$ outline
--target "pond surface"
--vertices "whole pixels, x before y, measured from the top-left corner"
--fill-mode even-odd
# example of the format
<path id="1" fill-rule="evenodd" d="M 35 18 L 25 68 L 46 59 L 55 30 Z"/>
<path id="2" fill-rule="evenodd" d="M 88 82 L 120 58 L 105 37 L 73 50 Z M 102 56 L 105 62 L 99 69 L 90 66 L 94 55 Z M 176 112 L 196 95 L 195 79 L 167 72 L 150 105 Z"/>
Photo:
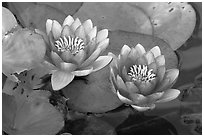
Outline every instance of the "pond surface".
<path id="1" fill-rule="evenodd" d="M 178 89 L 182 92 L 181 93 L 178 98 L 172 101 L 166 103 L 160 104 L 153 110 L 145 112 L 138 112 L 127 106 L 123 105 L 111 111 L 104 113 L 97 114 L 93 113 L 80 113 L 70 109 L 67 113 L 65 125 L 62 130 L 57 133 L 60 134 L 64 133 L 79 134 L 106 134 L 133 135 L 157 135 L 155 134 L 167 135 L 171 134 L 178 135 L 198 135 L 202 134 L 202 19 L 201 12 L 202 6 L 199 6 L 199 3 L 191 3 L 196 10 L 197 18 L 196 26 L 194 31 L 190 38 L 179 48 L 175 52 L 178 58 L 180 71 L 178 79 L 173 88 Z M 16 16 L 21 25 L 28 25 L 27 14 L 20 14 L 22 10 L 22 6 L 18 3 L 17 5 L 8 3 L 3 3 L 3 6 L 7 7 L 13 11 L 17 10 Z M 71 8 L 69 12 L 73 15 L 76 11 L 77 7 L 81 5 L 77 3 L 72 5 L 72 10 Z M 29 24 L 29 27 L 41 27 L 37 24 Z M 59 4 L 58 7 L 63 6 Z M 52 4 L 48 5 L 52 7 Z"/>

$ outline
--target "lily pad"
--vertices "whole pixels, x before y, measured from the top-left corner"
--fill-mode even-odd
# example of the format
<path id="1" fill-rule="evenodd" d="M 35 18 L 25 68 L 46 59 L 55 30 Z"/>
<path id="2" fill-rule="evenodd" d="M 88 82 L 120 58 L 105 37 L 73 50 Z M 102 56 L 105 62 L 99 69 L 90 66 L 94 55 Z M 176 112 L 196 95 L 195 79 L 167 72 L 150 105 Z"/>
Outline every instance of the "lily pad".
<path id="1" fill-rule="evenodd" d="M 10 7 L 13 12 L 14 13 L 15 13 L 17 17 L 20 21 L 23 26 L 26 27 L 36 28 L 41 30 L 45 32 L 46 28 L 45 29 L 46 20 L 49 19 L 54 19 L 61 23 L 62 23 L 64 19 L 66 16 L 66 14 L 59 10 L 50 6 L 46 5 L 38 4 L 29 2 L 27 3 L 10 3 Z"/>
<path id="2" fill-rule="evenodd" d="M 17 134 L 31 135 L 48 134 L 55 134 L 64 126 L 64 122 L 62 114 L 59 112 L 49 103 L 48 98 L 49 94 L 48 94 L 44 91 L 35 91 L 31 93 L 29 97 L 22 101 L 25 101 L 20 105 L 18 104 L 16 96 L 11 96 L 3 93 L 2 110 L 3 114 L 2 115 L 3 123 L 2 127 L 5 132 L 12 135 Z"/>
<path id="3" fill-rule="evenodd" d="M 100 113 L 108 111 L 113 109 L 121 105 L 122 103 L 113 92 L 112 86 L 110 82 L 109 75 L 109 65 L 101 70 L 95 73 L 93 73 L 83 79 L 75 80 L 71 82 L 68 86 L 63 89 L 62 90 L 64 94 L 68 99 L 69 97 L 68 103 L 68 107 L 77 111 L 82 112 L 87 112 Z"/>
<path id="4" fill-rule="evenodd" d="M 18 74 L 26 70 L 27 70 L 31 69 L 35 67 L 41 62 L 43 61 L 46 49 L 46 46 L 44 41 L 41 35 L 39 35 L 30 30 L 26 29 L 20 29 L 20 30 L 13 32 L 15 33 L 10 33 L 3 38 L 2 43 L 3 43 L 2 50 L 2 69 L 4 74 L 9 77 L 13 76 L 9 74 L 18 73 Z M 11 78 L 15 81 L 17 80 L 12 78 Z"/>
<path id="5" fill-rule="evenodd" d="M 13 28 L 18 25 L 16 18 L 14 16 L 9 9 L 2 7 L 2 36 L 3 36 L 9 31 Z"/>
<path id="6" fill-rule="evenodd" d="M 75 15 L 74 13 L 74 17 L 84 21 L 88 19 L 91 19 L 96 26 L 101 29 L 108 29 L 111 31 L 118 30 L 122 30 L 126 31 L 135 32 L 146 34 L 152 34 L 152 26 L 150 21 L 148 17 L 143 11 L 136 7 L 131 6 L 127 3 L 122 3 L 116 2 L 118 3 L 108 2 L 96 2 L 90 3 L 84 3 L 83 5 Z"/>
<path id="7" fill-rule="evenodd" d="M 141 2 L 137 3 L 131 3 L 131 5 L 138 7 L 139 7 L 144 10 L 145 13 L 149 16 L 154 29 L 154 35 L 166 41 L 171 47 L 174 50 L 178 49 L 179 47 L 183 45 L 192 34 L 195 27 L 196 21 L 196 14 L 193 8 L 190 4 L 182 2 L 144 2 Z"/>
<path id="8" fill-rule="evenodd" d="M 121 103 L 117 97 L 113 92 L 114 90 L 111 84 L 109 79 L 110 73 L 109 66 L 104 67 L 102 70 L 95 73 L 93 73 L 83 79 L 78 79 L 71 82 L 68 86 L 63 89 L 62 90 L 65 96 L 69 99 L 68 103 L 68 107 L 77 111 L 84 112 L 89 112 L 100 113 L 109 111 L 121 105 Z M 168 69 L 173 68 L 177 68 L 178 64 L 178 60 L 176 55 L 174 51 L 170 48 L 168 44 L 162 40 L 158 38 L 147 35 L 140 34 L 121 31 L 119 31 L 109 32 L 110 44 L 104 54 L 111 52 L 117 55 L 120 51 L 123 45 L 126 44 L 130 46 L 134 46 L 138 44 L 138 43 L 142 44 L 145 48 L 147 50 L 148 50 L 155 46 L 159 46 L 161 49 L 162 54 L 164 54 L 166 61 L 166 68 Z"/>
<path id="9" fill-rule="evenodd" d="M 38 2 L 35 4 L 40 5 L 46 5 L 56 9 L 62 12 L 67 15 L 72 15 L 77 12 L 82 5 L 84 3 L 80 2 Z"/>

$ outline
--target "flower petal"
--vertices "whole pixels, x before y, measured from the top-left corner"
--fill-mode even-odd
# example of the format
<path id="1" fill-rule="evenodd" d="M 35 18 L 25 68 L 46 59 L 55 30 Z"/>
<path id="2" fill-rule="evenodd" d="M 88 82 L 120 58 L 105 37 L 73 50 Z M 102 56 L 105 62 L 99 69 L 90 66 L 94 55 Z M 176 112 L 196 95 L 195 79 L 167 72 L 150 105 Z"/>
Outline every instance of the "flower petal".
<path id="1" fill-rule="evenodd" d="M 152 69 L 153 71 L 153 73 L 157 74 L 157 66 L 155 62 L 152 62 L 152 63 L 148 65 L 149 70 Z"/>
<path id="2" fill-rule="evenodd" d="M 155 102 L 158 103 L 168 102 L 178 97 L 180 93 L 180 91 L 176 89 L 167 89 L 164 93 L 162 97 L 157 101 Z"/>
<path id="3" fill-rule="evenodd" d="M 123 66 L 122 72 L 123 73 L 119 75 L 121 75 L 122 79 L 124 79 L 124 81 L 130 81 L 132 79 L 128 76 L 127 71 L 127 70 L 125 66 Z"/>
<path id="4" fill-rule="evenodd" d="M 84 61 L 80 66 L 80 68 L 82 68 L 86 67 L 92 63 L 97 59 L 101 52 L 101 49 L 99 48 L 95 50 L 91 55 L 92 56 L 88 56 L 90 57 Z"/>
<path id="5" fill-rule="evenodd" d="M 104 29 L 100 31 L 97 33 L 96 39 L 96 43 L 98 43 L 102 41 L 108 37 L 108 30 L 106 29 Z"/>
<path id="6" fill-rule="evenodd" d="M 125 83 L 127 87 L 129 93 L 133 94 L 134 93 L 139 93 L 139 90 L 136 85 L 132 82 L 127 82 Z"/>
<path id="7" fill-rule="evenodd" d="M 63 26 L 67 26 L 65 25 L 71 26 L 71 25 L 74 21 L 73 17 L 69 15 L 65 18 L 65 19 L 63 23 Z"/>
<path id="8" fill-rule="evenodd" d="M 162 91 L 171 87 L 174 82 L 177 78 L 179 74 L 179 70 L 177 69 L 171 69 L 167 70 L 165 75 L 163 79 L 164 79 L 156 89 L 158 91 Z"/>
<path id="9" fill-rule="evenodd" d="M 144 47 L 140 44 L 137 44 L 135 47 L 135 48 L 138 52 L 138 54 L 139 52 L 141 56 L 142 55 L 147 52 L 145 51 Z"/>
<path id="10" fill-rule="evenodd" d="M 63 88 L 69 84 L 74 78 L 74 75 L 71 73 L 66 73 L 62 71 L 57 71 L 53 72 L 53 73 L 51 77 L 51 81 L 53 90 L 59 90 Z"/>
<path id="11" fill-rule="evenodd" d="M 122 58 L 124 59 L 122 60 L 126 60 L 128 56 L 129 52 L 130 54 L 131 49 L 128 45 L 124 45 L 121 50 L 121 54 L 120 52 Z"/>
<path id="12" fill-rule="evenodd" d="M 73 71 L 72 74 L 74 74 L 76 76 L 86 76 L 90 74 L 93 70 L 93 67 L 92 67 L 82 70 Z"/>
<path id="13" fill-rule="evenodd" d="M 151 82 L 141 82 L 139 86 L 139 88 L 140 92 L 144 95 L 148 95 L 152 93 L 154 88 L 155 88 L 156 82 L 156 80 L 152 80 Z"/>
<path id="14" fill-rule="evenodd" d="M 113 68 L 111 66 L 110 68 L 110 75 L 111 81 L 115 89 L 118 90 L 117 84 L 116 81 L 116 77 L 114 76 L 116 76 Z"/>
<path id="15" fill-rule="evenodd" d="M 93 64 L 92 63 L 93 68 L 93 72 L 95 72 L 103 68 L 109 64 L 111 62 L 113 58 L 110 56 L 99 56 L 98 59 L 97 58 Z"/>
<path id="16" fill-rule="evenodd" d="M 117 61 L 118 57 L 117 59 L 116 55 L 110 52 L 109 51 L 108 56 L 111 56 L 113 59 L 110 65 L 111 67 L 115 66 L 114 67 L 118 68 Z"/>
<path id="17" fill-rule="evenodd" d="M 67 37 L 69 36 L 74 37 L 73 31 L 71 30 L 70 26 L 66 25 L 65 25 L 62 30 L 61 36 L 64 37 L 64 36 Z"/>
<path id="18" fill-rule="evenodd" d="M 52 23 L 54 22 L 50 19 L 47 19 L 46 24 L 46 30 L 47 36 L 49 34 L 52 28 Z"/>
<path id="19" fill-rule="evenodd" d="M 148 65 L 155 61 L 153 53 L 150 51 L 148 51 L 145 55 L 147 62 Z"/>
<path id="20" fill-rule="evenodd" d="M 148 64 L 146 59 L 145 56 L 142 56 L 136 59 L 136 64 L 139 65 L 147 65 Z"/>
<path id="21" fill-rule="evenodd" d="M 160 46 L 156 46 L 154 47 L 150 50 L 153 54 L 155 58 L 161 55 L 161 51 L 159 47 Z"/>
<path id="22" fill-rule="evenodd" d="M 58 67 L 60 67 L 60 63 L 63 62 L 63 61 L 57 53 L 52 51 L 51 54 L 51 58 L 54 64 Z"/>
<path id="23" fill-rule="evenodd" d="M 142 105 L 147 104 L 148 100 L 144 95 L 138 93 L 134 93 L 129 95 L 130 100 L 131 100 L 135 103 L 133 104 Z"/>
<path id="24" fill-rule="evenodd" d="M 73 56 L 70 51 L 66 51 L 61 54 L 61 58 L 66 62 L 72 62 L 73 58 L 72 60 Z"/>
<path id="25" fill-rule="evenodd" d="M 62 28 L 63 27 L 59 24 L 60 23 L 55 20 L 53 20 L 52 26 L 52 30 L 53 36 L 55 40 L 59 38 L 61 34 Z"/>
<path id="26" fill-rule="evenodd" d="M 49 62 L 45 60 L 45 61 L 42 62 L 42 65 L 46 67 L 49 71 L 50 72 L 54 71 L 52 70 L 57 70 L 58 68 Z"/>
<path id="27" fill-rule="evenodd" d="M 73 23 L 72 22 L 71 28 L 74 33 L 76 30 L 81 24 L 80 20 L 79 20 L 77 17 Z"/>
<path id="28" fill-rule="evenodd" d="M 123 96 L 117 91 L 117 95 L 118 97 L 121 101 L 122 102 L 126 104 L 133 104 L 133 102 L 127 98 Z"/>
<path id="29" fill-rule="evenodd" d="M 71 72 L 75 70 L 77 67 L 75 64 L 71 63 L 61 62 L 60 64 L 60 68 L 65 71 L 67 72 Z"/>
<path id="30" fill-rule="evenodd" d="M 92 29 L 88 34 L 89 41 L 90 41 L 94 38 L 96 37 L 97 31 L 97 27 L 96 26 L 93 28 Z"/>
<path id="31" fill-rule="evenodd" d="M 150 104 L 152 105 L 141 107 L 142 106 L 131 105 L 133 108 L 140 112 L 141 112 L 154 109 L 155 108 L 155 104 Z"/>
<path id="32" fill-rule="evenodd" d="M 75 36 L 76 36 L 84 40 L 84 43 L 86 43 L 86 36 L 85 31 L 83 26 L 81 24 L 80 28 L 79 26 L 75 32 Z"/>
<path id="33" fill-rule="evenodd" d="M 87 51 L 87 57 L 89 57 L 96 49 L 97 44 L 96 43 L 96 38 L 93 38 L 92 41 L 88 41 L 87 39 L 87 49 L 86 47 Z"/>
<path id="34" fill-rule="evenodd" d="M 84 50 L 80 50 L 75 56 L 74 55 L 72 59 L 75 61 L 73 62 L 76 62 L 77 64 L 81 64 L 84 60 L 86 56 L 86 54 Z"/>
<path id="35" fill-rule="evenodd" d="M 155 93 L 154 93 L 150 95 L 146 96 L 148 100 L 147 104 L 151 104 L 156 102 L 158 100 L 163 96 L 164 92 L 157 92 Z"/>
<path id="36" fill-rule="evenodd" d="M 101 49 L 101 53 L 103 53 L 109 44 L 109 38 L 106 39 L 99 43 L 98 47 L 96 47 Z"/>
<path id="37" fill-rule="evenodd" d="M 93 24 L 91 20 L 89 19 L 87 20 L 83 23 L 83 26 L 86 34 L 88 34 L 91 30 L 93 28 Z"/>
<path id="38" fill-rule="evenodd" d="M 159 83 L 163 80 L 166 70 L 165 66 L 159 66 L 157 70 L 157 74 L 156 74 L 158 78 L 158 83 Z"/>
<path id="39" fill-rule="evenodd" d="M 164 55 L 159 55 L 161 56 L 156 57 L 155 61 L 158 67 L 159 66 L 164 66 L 165 64 L 165 59 Z"/>
<path id="40" fill-rule="evenodd" d="M 52 51 L 53 51 L 57 53 L 59 53 L 59 52 L 57 48 L 54 43 L 54 41 L 55 41 L 53 36 L 52 33 L 49 33 L 48 37 L 50 42 L 50 45 L 49 43 L 48 48 Z"/>
<path id="41" fill-rule="evenodd" d="M 129 94 L 127 90 L 127 88 L 124 82 L 120 76 L 118 74 L 116 78 L 117 84 L 117 86 L 121 95 L 127 97 L 129 96 Z"/>
<path id="42" fill-rule="evenodd" d="M 139 52 L 134 48 L 132 48 L 128 55 L 128 58 L 132 60 L 132 62 L 134 62 L 135 63 L 138 58 L 142 56 L 136 52 Z M 123 60 L 124 63 L 126 60 Z M 123 58 L 122 56 L 121 58 Z"/>

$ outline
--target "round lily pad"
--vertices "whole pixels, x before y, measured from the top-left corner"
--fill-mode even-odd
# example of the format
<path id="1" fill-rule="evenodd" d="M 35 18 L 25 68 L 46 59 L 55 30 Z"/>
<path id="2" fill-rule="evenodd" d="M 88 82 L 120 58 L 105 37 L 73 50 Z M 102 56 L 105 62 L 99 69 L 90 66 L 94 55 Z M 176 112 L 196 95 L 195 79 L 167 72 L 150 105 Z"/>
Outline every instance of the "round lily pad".
<path id="1" fill-rule="evenodd" d="M 132 32 L 136 32 L 146 34 L 152 34 L 152 26 L 150 21 L 148 17 L 143 11 L 136 7 L 132 6 L 127 3 L 122 3 L 116 2 L 118 3 L 108 2 L 103 2 L 97 3 L 99 2 L 96 2 L 92 3 L 84 3 L 77 13 L 74 14 L 74 17 L 84 21 L 88 19 L 91 19 L 95 25 L 99 28 L 108 29 L 111 31 L 118 30 L 123 30 Z"/>
<path id="2" fill-rule="evenodd" d="M 138 3 L 131 3 L 132 6 L 140 7 L 149 17 L 153 25 L 154 31 L 154 35 L 166 41 L 170 45 L 173 50 L 177 49 L 185 43 L 187 39 L 191 36 L 195 27 L 196 21 L 196 14 L 193 8 L 190 4 L 183 2 L 140 2 Z"/>
<path id="3" fill-rule="evenodd" d="M 2 36 L 3 36 L 9 31 L 13 28 L 18 25 L 17 21 L 13 14 L 12 15 L 11 11 L 6 8 L 2 7 Z"/>
<path id="4" fill-rule="evenodd" d="M 62 90 L 64 94 L 68 99 L 69 97 L 68 103 L 68 107 L 77 111 L 84 112 L 90 112 L 99 113 L 106 112 L 112 110 L 121 105 L 121 103 L 115 94 L 112 86 L 109 79 L 110 73 L 109 66 L 106 66 L 106 67 L 99 71 L 95 73 L 93 73 L 86 77 L 83 77 L 83 79 L 76 79 L 69 84 L 68 86 L 63 89 Z M 110 44 L 104 54 L 111 52 L 115 54 L 119 54 L 122 47 L 125 43 L 131 47 L 137 45 L 138 43 L 142 44 L 145 48 L 147 50 L 148 50 L 155 46 L 159 46 L 161 50 L 162 54 L 164 54 L 166 61 L 166 68 L 168 69 L 173 68 L 177 68 L 178 64 L 178 60 L 176 55 L 175 53 L 166 42 L 158 38 L 147 35 L 140 34 L 121 31 L 119 31 L 109 32 Z"/>

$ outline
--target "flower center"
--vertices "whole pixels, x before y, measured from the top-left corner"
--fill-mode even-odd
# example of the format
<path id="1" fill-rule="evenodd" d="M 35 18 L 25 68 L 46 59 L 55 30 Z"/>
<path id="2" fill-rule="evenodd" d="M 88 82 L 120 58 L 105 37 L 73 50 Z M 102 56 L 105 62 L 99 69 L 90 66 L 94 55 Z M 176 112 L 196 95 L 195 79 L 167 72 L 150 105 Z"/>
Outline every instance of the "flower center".
<path id="1" fill-rule="evenodd" d="M 153 69 L 148 70 L 148 67 L 145 65 L 134 65 L 130 67 L 130 72 L 128 73 L 129 77 L 132 77 L 130 78 L 134 81 L 140 81 L 149 82 L 156 78 L 156 74 L 153 73 Z"/>
<path id="2" fill-rule="evenodd" d="M 69 51 L 74 55 L 76 55 L 79 51 L 84 49 L 85 45 L 83 41 L 83 40 L 78 37 L 72 38 L 74 37 L 69 36 L 67 37 L 63 36 L 65 37 L 60 37 L 59 39 L 55 41 L 55 46 L 58 50 L 58 51 L 62 52 Z"/>

